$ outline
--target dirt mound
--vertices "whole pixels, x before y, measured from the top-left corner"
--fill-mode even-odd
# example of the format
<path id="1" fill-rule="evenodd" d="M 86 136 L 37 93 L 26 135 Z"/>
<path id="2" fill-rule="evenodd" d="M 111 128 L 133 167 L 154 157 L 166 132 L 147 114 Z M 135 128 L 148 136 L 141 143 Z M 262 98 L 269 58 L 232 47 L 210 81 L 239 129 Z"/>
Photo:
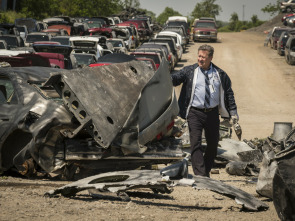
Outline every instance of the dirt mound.
<path id="1" fill-rule="evenodd" d="M 279 26 L 283 27 L 284 26 L 281 20 L 282 18 L 285 14 L 283 13 L 279 13 L 279 14 L 270 20 L 257 27 L 246 30 L 249 31 L 256 32 L 265 33 L 265 31 L 269 31 L 270 30 L 274 27 L 278 27 Z"/>

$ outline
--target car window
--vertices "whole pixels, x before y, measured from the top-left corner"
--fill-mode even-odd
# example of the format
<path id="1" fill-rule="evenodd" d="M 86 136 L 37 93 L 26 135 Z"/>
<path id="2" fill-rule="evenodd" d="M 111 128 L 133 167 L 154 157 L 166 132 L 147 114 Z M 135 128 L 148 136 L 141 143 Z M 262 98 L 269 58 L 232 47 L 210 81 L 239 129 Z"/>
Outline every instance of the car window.
<path id="1" fill-rule="evenodd" d="M 74 54 L 76 53 L 73 54 L 77 61 L 78 65 L 88 65 L 95 62 L 94 58 L 92 57 L 94 56 L 90 56 L 83 54 Z"/>
<path id="2" fill-rule="evenodd" d="M 57 42 L 58 42 L 62 44 L 63 45 L 70 45 L 70 43 L 69 38 L 58 38 L 54 37 L 50 39 L 52 40 L 50 41 Z"/>
<path id="3" fill-rule="evenodd" d="M 16 37 L 4 36 L 0 36 L 0 40 L 5 40 L 8 46 L 9 45 L 11 47 L 18 47 L 19 45 Z"/>
<path id="4" fill-rule="evenodd" d="M 26 39 L 26 42 L 30 42 L 41 41 L 49 41 L 49 37 L 46 35 L 28 35 Z"/>
<path id="5" fill-rule="evenodd" d="M 118 41 L 111 40 L 107 41 L 110 42 L 113 46 L 114 47 L 123 47 L 123 45 L 121 41 Z"/>
<path id="6" fill-rule="evenodd" d="M 156 64 L 160 64 L 160 60 L 158 55 L 146 54 L 134 54 L 135 57 L 140 57 L 153 59 L 154 63 Z"/>
<path id="7" fill-rule="evenodd" d="M 17 27 L 17 30 L 20 32 L 25 32 L 25 28 L 23 27 Z"/>
<path id="8" fill-rule="evenodd" d="M 14 88 L 12 83 L 9 78 L 0 76 L 0 104 L 15 103 L 17 103 L 17 100 L 14 92 Z"/>
<path id="9" fill-rule="evenodd" d="M 0 49 L 6 49 L 5 44 L 2 42 L 0 42 Z"/>
<path id="10" fill-rule="evenodd" d="M 102 26 L 102 22 L 98 21 L 87 21 L 87 26 L 88 24 L 89 28 L 101 28 Z"/>
<path id="11" fill-rule="evenodd" d="M 286 31 L 284 30 L 275 30 L 274 34 L 272 35 L 275 37 L 280 37 L 283 31 Z"/>

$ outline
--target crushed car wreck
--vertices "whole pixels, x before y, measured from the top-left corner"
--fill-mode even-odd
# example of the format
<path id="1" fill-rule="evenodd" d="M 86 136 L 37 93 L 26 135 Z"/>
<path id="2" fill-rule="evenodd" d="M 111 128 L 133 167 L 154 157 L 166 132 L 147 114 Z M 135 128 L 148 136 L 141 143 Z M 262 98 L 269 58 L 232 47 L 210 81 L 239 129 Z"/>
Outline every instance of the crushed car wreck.
<path id="1" fill-rule="evenodd" d="M 27 176 L 33 175 L 40 171 L 61 175 L 65 179 L 78 179 L 104 171 L 133 169 L 142 166 L 147 166 L 158 163 L 168 163 L 182 159 L 184 155 L 180 147 L 181 142 L 171 135 L 175 118 L 178 112 L 178 107 L 167 64 L 164 61 L 156 72 L 151 69 L 142 61 L 133 60 L 128 62 L 116 63 L 105 66 L 70 70 L 63 70 L 50 68 L 32 67 L 30 69 L 2 68 L 0 72 L 1 88 L 4 97 L 1 101 L 0 161 L 1 171 L 16 170 L 20 173 Z"/>

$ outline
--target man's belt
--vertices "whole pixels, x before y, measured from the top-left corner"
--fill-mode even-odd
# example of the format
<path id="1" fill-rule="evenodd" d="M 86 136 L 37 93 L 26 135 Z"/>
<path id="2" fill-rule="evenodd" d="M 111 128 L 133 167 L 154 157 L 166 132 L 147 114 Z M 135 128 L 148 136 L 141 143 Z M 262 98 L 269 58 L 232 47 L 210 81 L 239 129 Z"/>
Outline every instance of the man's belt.
<path id="1" fill-rule="evenodd" d="M 191 108 L 202 112 L 209 112 L 217 109 L 218 107 L 218 106 L 211 108 L 199 108 L 192 106 L 191 107 Z"/>

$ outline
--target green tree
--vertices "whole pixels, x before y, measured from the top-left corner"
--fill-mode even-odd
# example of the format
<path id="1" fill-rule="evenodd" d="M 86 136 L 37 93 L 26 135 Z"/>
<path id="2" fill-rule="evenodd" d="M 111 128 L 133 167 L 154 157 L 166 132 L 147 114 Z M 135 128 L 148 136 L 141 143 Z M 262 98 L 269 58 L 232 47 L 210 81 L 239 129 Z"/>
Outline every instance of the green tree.
<path id="1" fill-rule="evenodd" d="M 140 4 L 139 0 L 124 0 L 123 5 L 125 8 L 134 8 L 139 9 L 140 5 Z"/>
<path id="2" fill-rule="evenodd" d="M 253 26 L 255 26 L 259 20 L 257 16 L 258 15 L 253 15 L 251 18 L 251 19 Z"/>
<path id="3" fill-rule="evenodd" d="M 55 2 L 53 1 L 55 0 L 37 0 L 39 1 L 31 0 L 27 0 L 25 1 L 21 1 L 21 13 L 26 14 L 27 17 L 31 17 L 36 19 L 40 19 L 48 16 L 50 9 Z"/>
<path id="4" fill-rule="evenodd" d="M 26 0 L 21 2 L 21 12 L 28 17 L 39 19 L 43 19 L 43 18 L 57 15 L 80 16 L 90 17 L 95 16 L 108 16 L 112 14 L 115 14 L 121 10 L 123 6 L 122 0 L 37 0 L 39 1 L 33 0 Z M 135 0 L 133 1 L 139 1 Z"/>
<path id="5" fill-rule="evenodd" d="M 193 11 L 192 11 L 191 15 L 195 20 L 195 18 L 206 17 L 211 17 L 216 18 L 222 10 L 222 8 L 217 4 L 215 4 L 216 0 L 204 0 L 201 2 L 196 4 L 196 5 Z"/>
<path id="6" fill-rule="evenodd" d="M 280 0 L 276 0 L 278 1 L 274 4 L 270 3 L 260 10 L 265 13 L 270 13 L 271 17 L 272 16 L 279 13 L 280 11 Z"/>
<path id="7" fill-rule="evenodd" d="M 236 30 L 237 26 L 238 26 L 240 25 L 239 20 L 238 14 L 235 12 L 231 14 L 231 16 L 229 26 L 229 30 L 234 31 Z"/>
<path id="8" fill-rule="evenodd" d="M 178 12 L 173 10 L 173 8 L 167 7 L 166 7 L 164 11 L 158 16 L 156 20 L 159 24 L 163 25 L 168 19 L 168 17 L 175 16 L 183 16 Z"/>
<path id="9" fill-rule="evenodd" d="M 0 13 L 0 23 L 5 23 L 3 24 L 8 23 L 10 22 L 8 16 L 6 14 L 2 13 Z"/>

